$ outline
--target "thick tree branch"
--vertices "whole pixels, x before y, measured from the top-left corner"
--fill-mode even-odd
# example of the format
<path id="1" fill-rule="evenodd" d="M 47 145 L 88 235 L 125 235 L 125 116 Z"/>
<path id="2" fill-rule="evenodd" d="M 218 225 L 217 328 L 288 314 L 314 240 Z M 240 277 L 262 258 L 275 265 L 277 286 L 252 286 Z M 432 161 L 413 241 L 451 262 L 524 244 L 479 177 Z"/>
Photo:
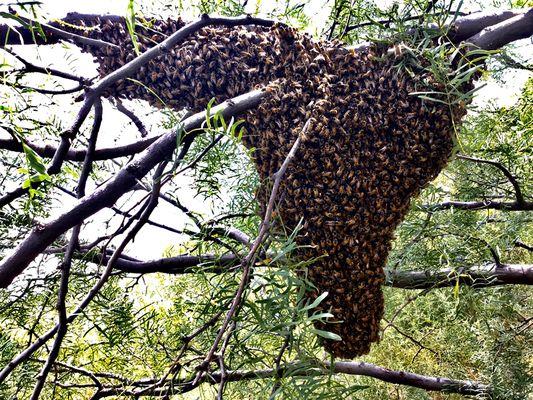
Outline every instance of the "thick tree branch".
<path id="1" fill-rule="evenodd" d="M 302 376 L 327 376 L 332 373 L 372 377 L 389 383 L 405 385 L 431 391 L 455 393 L 466 395 L 488 395 L 491 391 L 490 386 L 478 382 L 458 380 L 442 377 L 427 376 L 405 371 L 392 370 L 369 363 L 361 362 L 347 362 L 339 361 L 332 364 L 328 362 L 316 366 L 299 363 L 286 364 L 279 369 L 272 368 L 259 370 L 243 370 L 225 371 L 224 376 L 225 382 L 233 382 L 273 378 L 280 375 L 284 378 Z M 218 371 L 205 376 L 201 382 L 195 383 L 191 381 L 173 381 L 172 385 L 174 394 L 190 392 L 202 383 L 219 384 L 222 379 L 222 373 Z M 133 396 L 137 393 L 134 389 L 118 388 L 103 389 L 93 396 L 94 400 L 112 396 L 121 395 Z M 141 395 L 163 396 L 169 392 L 167 387 L 155 388 Z"/>
<path id="2" fill-rule="evenodd" d="M 143 152 L 141 156 L 118 172 L 113 178 L 90 195 L 83 198 L 73 208 L 51 220 L 36 226 L 29 234 L 14 250 L 12 254 L 4 258 L 0 264 L 0 287 L 7 287 L 15 277 L 22 273 L 33 260 L 62 234 L 71 228 L 102 209 L 111 206 L 124 194 L 128 191 L 157 164 L 172 154 L 176 147 L 176 140 L 178 132 L 174 131 L 164 135 Z M 263 90 L 256 90 L 225 102 L 212 109 L 212 114 L 219 112 L 225 118 L 240 114 L 245 111 L 257 107 L 264 95 Z M 205 119 L 205 113 L 201 112 L 194 115 L 183 122 L 183 130 L 187 132 L 201 127 Z M 188 135 L 184 138 L 183 147 L 189 147 L 198 132 L 193 135 Z"/>
<path id="3" fill-rule="evenodd" d="M 472 14 L 456 19 L 451 25 L 447 36 L 453 41 L 457 43 L 469 38 L 475 35 L 490 26 L 498 24 L 504 21 L 523 14 L 527 10 L 520 9 L 515 10 L 506 10 L 494 12 L 481 12 Z"/>
<path id="4" fill-rule="evenodd" d="M 521 16 L 527 13 L 527 9 L 517 9 L 515 10 L 503 10 L 495 12 L 480 12 L 462 16 L 451 23 L 447 35 L 448 38 L 455 43 L 458 43 L 472 37 L 487 28 L 496 25 L 513 18 Z M 49 24 L 53 29 L 47 31 L 49 35 L 45 41 L 40 36 L 32 34 L 31 30 L 23 26 L 17 28 L 18 34 L 14 32 L 9 26 L 0 24 L 0 45 L 14 44 L 50 44 L 57 43 L 60 39 L 68 40 L 77 44 L 89 44 L 84 42 L 89 38 L 69 33 L 58 28 L 62 25 L 54 22 Z M 112 15 L 95 15 L 89 14 L 69 13 L 65 18 L 66 21 L 73 20 L 84 20 L 93 21 L 97 16 L 103 22 L 107 20 L 117 23 L 125 23 L 123 17 Z M 108 47 L 112 48 L 116 45 L 100 41 L 96 41 L 90 45 L 97 47 Z M 357 25 L 348 26 L 347 30 L 351 30 L 364 26 L 374 24 L 374 21 Z M 527 31 L 531 29 L 524 22 L 514 27 Z M 420 19 L 421 15 L 409 17 L 405 20 L 415 20 Z M 390 20 L 378 21 L 384 23 L 390 23 Z M 271 21 L 266 21 L 267 25 Z"/>
<path id="5" fill-rule="evenodd" d="M 533 8 L 531 8 L 526 12 L 494 25 L 488 26 L 480 32 L 465 41 L 475 47 L 486 50 L 493 50 L 498 49 L 511 42 L 522 39 L 527 38 L 533 34 Z"/>
<path id="6" fill-rule="evenodd" d="M 514 264 L 502 264 L 498 266 L 494 263 L 487 266 L 471 268 L 445 269 L 434 271 L 418 271 L 386 270 L 386 280 L 385 285 L 398 288 L 411 289 L 419 289 L 438 288 L 454 286 L 458 284 L 470 286 L 476 288 L 488 287 L 511 284 L 533 285 L 533 265 L 529 264 L 518 265 Z"/>
<path id="7" fill-rule="evenodd" d="M 384 285 L 397 288 L 408 289 L 419 289 L 440 288 L 452 286 L 459 284 L 478 288 L 514 284 L 533 285 L 533 265 L 527 264 L 490 264 L 485 266 L 479 266 L 442 269 L 434 271 L 428 270 L 401 270 L 389 268 L 385 270 L 387 278 Z M 239 265 L 240 261 L 239 256 L 232 254 L 218 255 L 210 254 L 202 255 L 184 255 L 147 261 L 133 259 L 119 258 L 116 263 L 116 269 L 126 273 L 142 274 L 149 273 L 183 274 L 196 272 L 194 268 L 202 265 L 209 266 L 209 272 L 216 273 L 226 272 Z M 107 256 L 93 252 L 82 252 L 77 254 L 77 258 L 82 258 L 90 262 L 99 263 L 106 261 Z M 270 258 L 276 255 L 269 255 Z M 54 250 L 50 253 L 58 252 Z"/>
<path id="8" fill-rule="evenodd" d="M 452 209 L 452 208 L 462 210 L 485 210 L 490 209 L 506 211 L 533 211 L 533 202 L 529 201 L 524 201 L 523 203 L 513 202 L 502 202 L 490 200 L 486 200 L 484 201 L 474 201 L 470 202 L 454 201 L 447 201 L 442 203 L 422 206 L 423 209 L 431 212 Z"/>

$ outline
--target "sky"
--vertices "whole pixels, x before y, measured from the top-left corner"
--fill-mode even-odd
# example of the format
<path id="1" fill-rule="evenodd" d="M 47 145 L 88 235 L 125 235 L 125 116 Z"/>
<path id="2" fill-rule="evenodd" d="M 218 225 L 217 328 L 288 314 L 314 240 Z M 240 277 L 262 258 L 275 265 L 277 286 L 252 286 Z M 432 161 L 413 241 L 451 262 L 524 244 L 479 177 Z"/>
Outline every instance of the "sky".
<path id="1" fill-rule="evenodd" d="M 96 76 L 96 66 L 89 55 L 73 50 L 75 56 L 65 61 L 63 48 L 56 46 L 43 46 L 37 49 L 33 46 L 17 48 L 20 54 L 37 61 L 41 64 L 48 63 L 60 69 L 67 70 L 86 76 Z M 521 88 L 530 74 L 523 72 L 512 70 L 502 76 L 504 84 L 491 80 L 483 83 L 487 85 L 477 93 L 474 105 L 483 106 L 490 102 L 498 106 L 514 104 Z M 128 4 L 128 0 L 104 0 L 78 1 L 46 0 L 42 10 L 51 18 L 59 18 L 74 10 L 81 13 L 112 14 L 125 15 Z M 176 245 L 186 238 L 147 225 L 126 252 L 127 254 L 144 259 L 158 258 L 169 245 Z M 118 143 L 123 144 L 139 139 L 134 127 L 129 126 L 128 119 L 108 105 L 104 105 L 104 119 L 97 147 L 108 147 Z M 198 212 L 209 216 L 214 203 L 208 204 L 196 198 L 188 187 L 189 177 L 177 182 L 184 188 L 179 193 L 180 199 L 183 203 Z M 184 220 L 175 208 L 163 202 L 153 215 L 153 220 L 165 223 L 179 229 L 184 227 Z M 313 29 L 320 29 L 322 24 L 326 21 L 329 10 L 325 5 L 326 0 L 311 0 L 306 11 L 313 20 Z M 107 210 L 97 215 L 86 233 L 88 236 L 97 234 L 102 230 L 103 224 L 112 213 Z M 144 120 L 152 135 L 160 134 L 161 113 L 155 112 Z M 71 122 L 73 117 L 70 99 L 66 98 L 66 104 L 57 108 L 60 117 L 67 124 Z M 258 3 L 263 11 L 269 11 L 274 4 L 267 0 L 248 1 L 249 11 L 253 11 Z M 74 204 L 74 200 L 64 196 L 54 211 L 58 214 Z M 530 39 L 520 42 L 521 53 L 533 55 Z M 143 115 L 147 105 L 126 102 L 126 104 Z M 137 198 L 136 196 L 126 196 L 118 204 L 129 204 Z M 127 130 L 122 128 L 128 126 Z"/>

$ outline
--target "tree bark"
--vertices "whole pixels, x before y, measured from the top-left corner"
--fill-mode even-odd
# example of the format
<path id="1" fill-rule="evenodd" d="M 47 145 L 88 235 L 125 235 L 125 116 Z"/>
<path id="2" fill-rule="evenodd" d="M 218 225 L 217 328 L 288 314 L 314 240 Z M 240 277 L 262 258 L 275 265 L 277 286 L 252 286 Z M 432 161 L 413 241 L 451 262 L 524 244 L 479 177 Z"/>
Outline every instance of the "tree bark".
<path id="1" fill-rule="evenodd" d="M 486 50 L 495 50 L 500 48 L 507 44 L 533 35 L 533 7 L 525 13 L 516 16 L 494 25 L 488 26 L 480 32 L 465 41 L 478 48 Z"/>
<path id="2" fill-rule="evenodd" d="M 434 271 L 411 271 L 389 270 L 387 272 L 386 285 L 398 288 L 411 289 L 421 289 L 438 288 L 454 286 L 458 284 L 462 285 L 466 285 L 477 288 L 496 286 L 510 284 L 516 284 L 533 285 L 533 264 L 527 264 L 522 265 L 514 264 L 505 264 L 499 265 L 491 264 L 487 266 L 472 268 L 445 269 Z"/>
<path id="3" fill-rule="evenodd" d="M 533 211 L 533 202 L 529 201 L 524 201 L 520 203 L 516 201 L 512 202 L 503 202 L 488 200 L 484 201 L 474 201 L 470 202 L 454 201 L 449 201 L 437 204 L 424 206 L 423 208 L 429 211 L 436 211 L 452 209 L 453 208 L 461 210 L 483 210 L 490 209 L 506 211 Z"/>
<path id="4" fill-rule="evenodd" d="M 233 382 L 273 378 L 277 376 L 285 377 L 320 376 L 327 376 L 331 374 L 342 374 L 372 377 L 389 383 L 405 385 L 431 391 L 447 392 L 473 396 L 490 394 L 492 389 L 487 385 L 473 381 L 458 380 L 442 377 L 427 376 L 405 371 L 387 369 L 370 363 L 362 362 L 349 362 L 340 361 L 332 363 L 327 362 L 317 366 L 295 363 L 284 365 L 279 369 L 243 370 L 224 371 L 224 382 Z M 118 395 L 126 395 L 135 396 L 136 391 L 144 396 L 164 396 L 168 391 L 168 387 L 160 387 L 145 392 L 137 391 L 133 389 L 117 388 L 103 389 L 93 396 L 93 400 Z M 195 389 L 199 384 L 180 381 L 173 384 L 174 393 L 185 393 Z M 218 384 L 222 379 L 222 373 L 218 371 L 210 373 L 204 381 L 211 384 Z"/>
<path id="5" fill-rule="evenodd" d="M 479 288 L 514 284 L 533 285 L 533 264 L 490 264 L 483 266 L 450 268 L 435 270 L 411 270 L 385 269 L 386 279 L 384 285 L 397 288 L 408 289 L 425 289 L 451 287 L 457 284 Z M 116 269 L 126 273 L 142 274 L 149 273 L 164 273 L 177 275 L 195 272 L 194 268 L 203 265 L 209 265 L 209 272 L 220 273 L 227 271 L 240 263 L 239 257 L 233 254 L 227 254 L 220 256 L 212 254 L 202 255 L 183 255 L 146 261 L 122 258 L 118 259 L 116 263 Z M 82 252 L 76 256 L 90 262 L 99 263 L 106 262 L 107 256 L 100 254 Z M 92 258 L 88 259 L 89 254 Z"/>

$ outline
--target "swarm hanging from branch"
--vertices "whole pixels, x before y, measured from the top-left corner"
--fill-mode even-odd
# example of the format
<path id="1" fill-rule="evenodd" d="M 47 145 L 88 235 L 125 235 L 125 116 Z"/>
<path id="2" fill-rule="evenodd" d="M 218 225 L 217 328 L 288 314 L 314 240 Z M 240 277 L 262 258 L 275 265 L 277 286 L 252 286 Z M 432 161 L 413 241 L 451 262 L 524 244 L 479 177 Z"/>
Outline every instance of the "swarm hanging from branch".
<path id="1" fill-rule="evenodd" d="M 455 126 L 465 112 L 463 103 L 448 104 L 426 102 L 410 94 L 419 90 L 443 91 L 444 86 L 426 71 L 423 60 L 412 57 L 417 73 L 409 75 L 398 65 L 409 57 L 375 45 L 346 49 L 337 42 L 317 42 L 287 26 L 260 23 L 265 27 L 241 28 L 205 28 L 191 35 L 178 47 L 167 49 L 165 54 L 141 67 L 134 76 L 111 87 L 104 95 L 111 97 L 145 99 L 155 105 L 200 112 L 213 97 L 219 102 L 259 87 L 267 87 L 267 93 L 258 109 L 244 115 L 246 122 L 245 146 L 256 148 L 254 159 L 263 184 L 258 193 L 260 205 L 265 206 L 268 180 L 278 168 L 306 120 L 312 123 L 282 186 L 279 213 L 282 223 L 292 230 L 302 218 L 304 223 L 298 239 L 301 258 L 319 258 L 309 270 L 309 276 L 315 287 L 312 297 L 326 290 L 329 295 L 320 307 L 335 314 L 334 324 L 320 327 L 341 335 L 342 341 L 325 340 L 325 348 L 337 357 L 352 358 L 368 352 L 372 342 L 379 340 L 379 323 L 383 313 L 383 270 L 395 228 L 407 212 L 411 198 L 440 172 L 451 152 Z M 99 17 L 73 13 L 50 29 L 44 26 L 47 38 L 29 36 L 41 43 L 52 43 L 60 38 L 74 41 L 97 58 L 101 76 L 106 76 L 137 56 L 123 18 L 113 16 Z M 468 35 L 476 34 L 476 41 L 481 43 L 504 25 L 513 40 L 525 34 L 533 15 L 531 11 L 513 13 L 497 20 L 473 19 L 475 27 Z M 139 54 L 154 46 L 185 25 L 179 20 L 154 20 L 136 30 Z M 448 37 L 452 41 L 473 24 L 452 26 Z M 9 35 L 0 27 L 2 43 L 14 43 L 26 37 Z M 70 39 L 65 31 L 76 32 Z M 469 82 L 460 89 L 469 90 Z"/>
<path id="2" fill-rule="evenodd" d="M 465 113 L 464 107 L 423 101 L 409 93 L 429 88 L 443 89 L 430 74 L 423 72 L 413 78 L 397 66 L 398 58 L 387 53 L 387 47 L 370 46 L 361 50 L 346 49 L 336 42 L 317 42 L 291 28 L 275 24 L 272 28 L 262 27 L 233 28 L 216 27 L 204 28 L 177 47 L 140 69 L 136 75 L 113 86 L 105 95 L 113 97 L 146 99 L 154 105 L 199 111 L 214 97 L 218 102 L 266 85 L 268 94 L 258 109 L 246 114 L 245 146 L 256 149 L 253 155 L 262 183 L 257 197 L 264 209 L 268 180 L 279 167 L 305 122 L 311 118 L 311 126 L 284 181 L 280 192 L 279 215 L 283 224 L 293 230 L 302 218 L 303 225 L 297 240 L 301 247 L 299 254 L 303 259 L 318 259 L 308 270 L 309 278 L 316 287 L 310 297 L 329 292 L 320 308 L 334 314 L 333 324 L 317 326 L 339 335 L 343 341 L 324 340 L 325 349 L 337 357 L 352 358 L 369 352 L 371 343 L 379 340 L 379 326 L 383 313 L 383 271 L 395 229 L 407 212 L 412 198 L 441 171 L 451 153 L 453 145 L 454 125 Z M 87 31 L 91 38 L 107 41 L 119 46 L 102 48 L 83 47 L 97 58 L 101 76 L 107 75 L 135 57 L 132 40 L 123 21 L 78 19 L 73 14 L 65 20 L 71 24 L 97 27 Z M 140 27 L 137 31 L 141 53 L 184 25 L 181 20 L 154 21 L 150 30 Z"/>

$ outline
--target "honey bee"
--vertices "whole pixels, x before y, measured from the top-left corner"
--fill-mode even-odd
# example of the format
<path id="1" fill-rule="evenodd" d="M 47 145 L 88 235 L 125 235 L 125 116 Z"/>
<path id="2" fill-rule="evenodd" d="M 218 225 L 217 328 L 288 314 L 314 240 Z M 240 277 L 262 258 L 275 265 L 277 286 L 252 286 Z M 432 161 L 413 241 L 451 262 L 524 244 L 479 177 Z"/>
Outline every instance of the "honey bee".
<path id="1" fill-rule="evenodd" d="M 203 111 L 207 102 L 213 97 L 221 101 L 266 85 L 266 96 L 257 109 L 242 114 L 248 128 L 243 136 L 244 146 L 256 148 L 253 156 L 261 179 L 265 181 L 279 168 L 304 123 L 312 116 L 313 121 L 285 178 L 277 212 L 289 228 L 297 225 L 301 216 L 306 218 L 297 238 L 298 244 L 308 246 L 296 251 L 299 257 L 310 258 L 328 254 L 309 267 L 309 277 L 317 288 L 316 296 L 325 291 L 333 294 L 324 304 L 341 323 L 332 325 L 332 330 L 343 337 L 342 344 L 325 340 L 323 345 L 335 355 L 352 357 L 369 352 L 370 343 L 379 339 L 379 323 L 383 313 L 383 270 L 394 230 L 407 211 L 410 199 L 443 167 L 453 145 L 451 119 L 464 115 L 464 105 L 459 104 L 452 112 L 438 105 L 429 105 L 410 95 L 421 83 L 404 73 L 392 68 L 394 62 L 380 60 L 386 49 L 349 50 L 333 43 L 313 41 L 293 29 L 276 26 L 269 28 L 234 28 L 208 27 L 192 35 L 157 61 L 145 64 L 135 77 L 177 110 L 185 107 L 195 112 Z M 96 50 L 102 76 L 108 74 L 135 57 L 129 34 L 112 21 L 95 22 L 120 48 Z M 155 20 L 152 28 L 141 36 L 141 49 L 148 49 L 184 25 L 182 20 L 165 22 Z M 128 81 L 123 81 L 108 90 L 105 95 L 144 99 L 157 106 L 157 99 L 143 88 Z M 263 183 L 258 200 L 263 211 L 268 200 L 267 187 Z"/>

